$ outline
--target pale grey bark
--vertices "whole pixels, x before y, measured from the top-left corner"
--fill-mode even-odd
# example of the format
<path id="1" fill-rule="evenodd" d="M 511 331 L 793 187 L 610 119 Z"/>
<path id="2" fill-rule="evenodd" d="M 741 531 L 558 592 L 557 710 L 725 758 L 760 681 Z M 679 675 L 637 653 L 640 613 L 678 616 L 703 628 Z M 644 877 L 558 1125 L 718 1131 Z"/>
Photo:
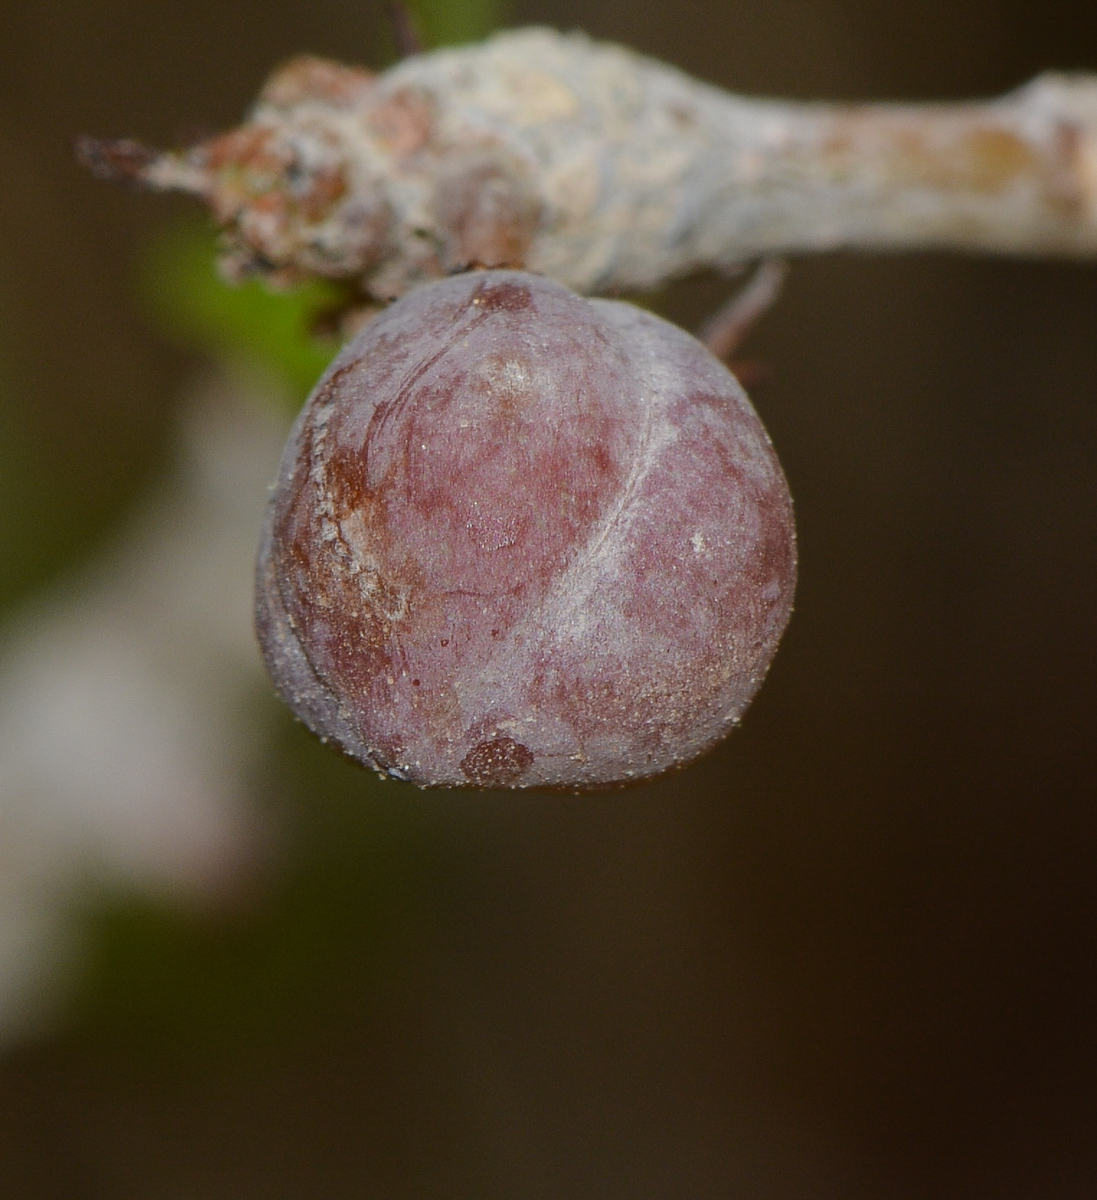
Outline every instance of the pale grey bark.
<path id="1" fill-rule="evenodd" d="M 484 43 L 410 58 L 379 76 L 314 60 L 299 60 L 275 74 L 243 129 L 176 155 L 149 155 L 131 143 L 88 143 L 86 155 L 94 167 L 204 196 L 227 230 L 226 270 L 234 276 L 258 271 L 283 282 L 315 274 L 356 280 L 367 295 L 389 299 L 416 282 L 473 264 L 526 266 L 586 293 L 650 289 L 697 268 L 730 266 L 746 259 L 837 248 L 951 248 L 1012 254 L 1086 256 L 1097 253 L 1097 76 L 1046 75 L 998 100 L 944 105 L 847 105 L 795 103 L 737 97 L 620 47 L 540 28 L 503 33 Z"/>

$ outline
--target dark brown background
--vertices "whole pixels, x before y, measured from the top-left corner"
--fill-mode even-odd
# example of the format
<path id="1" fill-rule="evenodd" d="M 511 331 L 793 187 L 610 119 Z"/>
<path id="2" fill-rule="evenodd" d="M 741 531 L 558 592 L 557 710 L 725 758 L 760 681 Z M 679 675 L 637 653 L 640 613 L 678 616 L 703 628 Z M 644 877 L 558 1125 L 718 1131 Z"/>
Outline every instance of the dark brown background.
<path id="1" fill-rule="evenodd" d="M 20 1051 L 0 1067 L 0 1196 L 16 1198 L 583 1198 L 1053 1198 L 1097 1195 L 1097 736 L 1097 267 L 952 258 L 841 256 L 797 263 L 785 297 L 750 346 L 773 367 L 756 400 L 781 455 L 797 502 L 802 561 L 797 611 L 769 680 L 740 732 L 694 770 L 640 791 L 587 799 L 389 795 L 362 781 L 362 803 L 411 825 L 430 856 L 428 897 L 407 921 L 399 969 L 350 989 L 349 1000 L 308 1039 L 182 1067 L 69 1036 Z M 133 133 L 157 144 L 235 123 L 271 64 L 299 50 L 368 61 L 382 54 L 379 5 L 353 2 L 61 0 L 0 11 L 0 347 L 12 395 L 0 431 L 32 448 L 41 469 L 11 466 L 0 480 L 7 602 L 27 593 L 101 540 L 163 459 L 172 405 L 194 364 L 156 338 L 133 298 L 132 262 L 142 237 L 181 209 L 173 202 L 114 191 L 77 173 L 69 158 L 73 134 Z M 955 97 L 1003 91 L 1046 67 L 1097 67 L 1097 9 L 1091 4 L 932 0 L 916 5 L 849 0 L 560 3 L 517 5 L 513 21 L 579 25 L 739 90 L 810 97 Z M 693 323 L 718 296 L 704 281 L 675 289 L 674 313 Z"/>

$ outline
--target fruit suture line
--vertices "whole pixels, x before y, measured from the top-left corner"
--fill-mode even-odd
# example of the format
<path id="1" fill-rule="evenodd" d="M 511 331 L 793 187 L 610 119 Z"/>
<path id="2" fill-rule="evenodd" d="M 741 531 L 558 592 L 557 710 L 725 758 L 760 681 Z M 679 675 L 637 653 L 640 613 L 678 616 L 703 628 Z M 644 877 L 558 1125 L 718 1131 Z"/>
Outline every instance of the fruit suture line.
<path id="1" fill-rule="evenodd" d="M 737 97 L 622 48 L 540 28 L 503 33 L 481 44 L 415 56 L 379 75 L 317 59 L 296 59 L 272 76 L 243 127 L 177 153 L 157 153 L 130 141 L 84 141 L 80 152 L 92 169 L 159 189 L 188 191 L 205 199 L 225 233 L 224 269 L 231 278 L 259 274 L 284 284 L 316 275 L 353 281 L 367 301 L 387 301 L 416 284 L 473 265 L 523 267 L 589 294 L 649 289 L 700 267 L 724 267 L 758 257 L 848 247 L 950 247 L 1015 254 L 1093 255 L 1097 250 L 1097 76 L 1048 74 L 997 100 L 948 104 L 808 104 Z"/>

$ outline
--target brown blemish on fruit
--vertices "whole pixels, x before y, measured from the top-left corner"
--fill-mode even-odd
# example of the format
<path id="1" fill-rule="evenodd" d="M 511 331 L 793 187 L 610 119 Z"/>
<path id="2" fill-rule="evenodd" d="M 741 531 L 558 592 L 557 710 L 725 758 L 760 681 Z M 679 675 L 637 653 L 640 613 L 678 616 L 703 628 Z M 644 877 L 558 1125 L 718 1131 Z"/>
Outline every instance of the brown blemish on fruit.
<path id="1" fill-rule="evenodd" d="M 529 290 L 526 286 L 508 281 L 502 282 L 491 282 L 485 281 L 476 288 L 471 298 L 471 304 L 489 312 L 517 312 L 530 307 L 532 302 Z"/>
<path id="2" fill-rule="evenodd" d="M 506 736 L 500 736 L 477 744 L 462 760 L 460 766 L 470 783 L 480 787 L 504 787 L 513 785 L 534 762 L 534 754 L 525 746 Z"/>

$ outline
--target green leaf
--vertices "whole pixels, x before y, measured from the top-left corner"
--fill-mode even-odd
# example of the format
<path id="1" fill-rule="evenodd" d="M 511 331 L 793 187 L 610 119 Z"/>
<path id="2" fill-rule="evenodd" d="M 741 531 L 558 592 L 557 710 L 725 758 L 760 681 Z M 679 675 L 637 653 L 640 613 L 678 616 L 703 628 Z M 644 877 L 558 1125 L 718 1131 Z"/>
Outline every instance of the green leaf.
<path id="1" fill-rule="evenodd" d="M 507 5 L 504 0 L 416 0 L 411 6 L 417 25 L 428 48 L 466 43 L 481 40 L 500 27 L 505 22 Z"/>
<path id="2" fill-rule="evenodd" d="M 316 336 L 312 331 L 317 318 L 345 303 L 347 291 L 338 284 L 317 279 L 285 293 L 275 293 L 257 280 L 238 285 L 227 285 L 217 274 L 215 240 L 208 227 L 187 223 L 171 227 L 150 244 L 141 262 L 141 290 L 157 326 L 177 343 L 223 359 L 247 361 L 280 378 L 298 403 L 307 395 L 340 346 L 336 338 Z"/>

